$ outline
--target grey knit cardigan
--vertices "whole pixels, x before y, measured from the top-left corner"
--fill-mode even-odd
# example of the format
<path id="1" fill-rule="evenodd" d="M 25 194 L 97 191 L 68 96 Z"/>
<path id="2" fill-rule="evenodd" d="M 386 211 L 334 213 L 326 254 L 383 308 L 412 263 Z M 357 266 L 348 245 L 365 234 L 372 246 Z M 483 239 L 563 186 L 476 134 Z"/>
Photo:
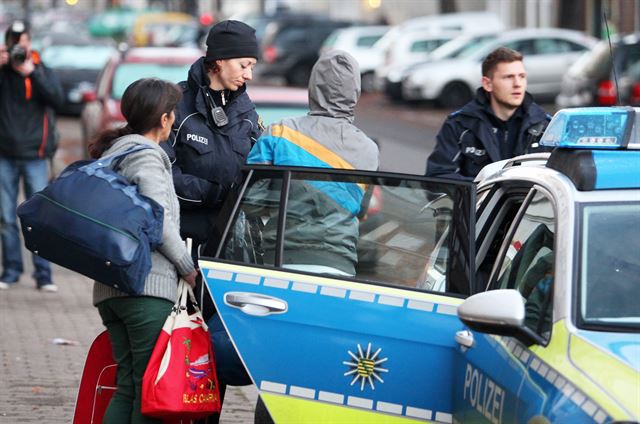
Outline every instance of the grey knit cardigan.
<path id="1" fill-rule="evenodd" d="M 123 151 L 135 146 L 142 145 L 150 146 L 151 148 L 127 155 L 120 164 L 117 171 L 131 182 L 138 185 L 139 192 L 159 203 L 164 209 L 164 218 L 162 240 L 161 246 L 151 254 L 151 270 L 145 281 L 145 286 L 142 295 L 163 298 L 175 303 L 177 295 L 177 285 L 179 275 L 187 275 L 195 269 L 191 256 L 180 236 L 179 229 L 180 214 L 178 201 L 173 184 L 170 159 L 158 144 L 140 135 L 133 134 L 118 138 L 115 142 L 103 155 L 107 155 Z M 93 301 L 94 305 L 111 298 L 128 296 L 128 294 L 96 281 L 93 290 Z"/>

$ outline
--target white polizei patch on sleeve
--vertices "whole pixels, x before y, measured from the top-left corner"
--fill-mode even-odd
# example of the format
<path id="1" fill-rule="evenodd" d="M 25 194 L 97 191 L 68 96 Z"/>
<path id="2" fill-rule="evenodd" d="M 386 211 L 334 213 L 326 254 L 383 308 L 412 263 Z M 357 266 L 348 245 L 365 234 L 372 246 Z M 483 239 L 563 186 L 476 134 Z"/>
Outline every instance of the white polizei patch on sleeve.
<path id="1" fill-rule="evenodd" d="M 207 278 L 208 278 L 227 281 L 231 281 L 233 277 L 233 273 L 232 272 L 216 270 L 214 269 L 209 269 L 207 274 Z"/>
<path id="2" fill-rule="evenodd" d="M 357 291 L 350 291 L 349 298 L 349 299 L 354 300 L 369 302 L 374 302 L 375 298 L 375 294 L 374 293 L 370 293 Z"/>
<path id="3" fill-rule="evenodd" d="M 286 394 L 286 390 L 287 386 L 284 384 L 267 381 L 263 380 L 260 384 L 260 389 L 265 391 L 277 393 Z"/>
<path id="4" fill-rule="evenodd" d="M 344 395 L 330 392 L 320 391 L 319 390 L 318 396 L 318 400 L 331 403 L 340 404 L 344 404 Z"/>
<path id="5" fill-rule="evenodd" d="M 402 298 L 387 296 L 380 295 L 378 299 L 378 303 L 380 304 L 398 307 L 402 307 L 404 304 L 404 299 Z"/>
<path id="6" fill-rule="evenodd" d="M 427 420 L 431 419 L 432 415 L 432 411 L 430 410 L 412 407 L 407 406 L 406 409 L 405 415 L 409 417 L 417 418 Z"/>
<path id="7" fill-rule="evenodd" d="M 457 306 L 455 305 L 438 304 L 436 312 L 440 314 L 451 315 L 457 315 Z"/>
<path id="8" fill-rule="evenodd" d="M 378 401 L 376 404 L 376 410 L 383 412 L 400 415 L 402 414 L 402 405 L 391 403 Z"/>
<path id="9" fill-rule="evenodd" d="M 289 287 L 289 281 L 285 280 L 278 279 L 272 278 L 265 278 L 264 282 L 264 286 L 269 287 L 271 287 L 283 289 L 288 289 Z"/>
<path id="10" fill-rule="evenodd" d="M 304 398 L 313 399 L 315 398 L 315 390 L 313 389 L 306 388 L 295 386 L 291 386 L 289 390 L 289 394 L 295 396 Z"/>
<path id="11" fill-rule="evenodd" d="M 238 283 L 250 284 L 255 285 L 259 285 L 261 280 L 261 277 L 257 275 L 245 274 L 237 274 L 236 276 L 236 280 L 234 280 Z"/>
<path id="12" fill-rule="evenodd" d="M 408 300 L 407 304 L 407 308 L 412 309 L 424 311 L 428 312 L 432 312 L 434 308 L 434 304 L 430 302 L 425 302 L 413 300 Z"/>
<path id="13" fill-rule="evenodd" d="M 369 399 L 352 396 L 349 396 L 347 400 L 347 405 L 365 409 L 373 409 L 373 400 Z"/>
<path id="14" fill-rule="evenodd" d="M 452 414 L 448 413 L 438 412 L 436 412 L 435 417 L 435 421 L 438 422 L 448 423 L 452 423 Z"/>
<path id="15" fill-rule="evenodd" d="M 320 290 L 320 294 L 322 295 L 341 298 L 345 298 L 347 290 L 342 288 L 330 287 L 322 286 Z"/>
<path id="16" fill-rule="evenodd" d="M 292 289 L 292 290 L 297 291 L 316 294 L 317 289 L 317 285 L 299 282 L 293 282 Z"/>

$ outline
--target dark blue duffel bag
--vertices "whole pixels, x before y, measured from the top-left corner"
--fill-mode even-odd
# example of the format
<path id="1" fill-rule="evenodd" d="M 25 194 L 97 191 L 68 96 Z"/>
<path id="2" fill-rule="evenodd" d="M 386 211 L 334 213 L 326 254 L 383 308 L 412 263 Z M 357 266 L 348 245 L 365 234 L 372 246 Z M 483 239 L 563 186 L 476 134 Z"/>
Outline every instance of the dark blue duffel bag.
<path id="1" fill-rule="evenodd" d="M 68 166 L 51 184 L 22 203 L 17 209 L 26 246 L 32 252 L 52 262 L 130 294 L 140 294 L 144 288 L 144 281 L 151 267 L 151 253 L 161 242 L 163 223 L 163 208 L 155 201 L 139 193 L 137 187 L 115 171 L 120 160 L 128 154 L 151 147 L 139 146 L 118 154 L 111 155 L 92 161 L 78 161 Z"/>

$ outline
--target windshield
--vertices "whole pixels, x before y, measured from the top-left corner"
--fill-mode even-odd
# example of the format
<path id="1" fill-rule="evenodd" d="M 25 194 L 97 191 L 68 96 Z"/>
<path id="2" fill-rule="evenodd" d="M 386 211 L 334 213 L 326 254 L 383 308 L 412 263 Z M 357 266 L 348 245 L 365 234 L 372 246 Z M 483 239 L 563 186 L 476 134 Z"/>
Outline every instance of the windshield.
<path id="1" fill-rule="evenodd" d="M 98 70 L 102 69 L 111 55 L 115 50 L 112 46 L 89 45 L 84 46 L 66 45 L 52 45 L 43 50 L 42 55 L 43 62 L 49 67 L 55 69 L 65 68 L 68 69 L 81 69 Z"/>
<path id="2" fill-rule="evenodd" d="M 638 301 L 638 295 L 640 287 L 640 265 L 638 260 L 640 249 L 640 202 L 599 205 L 585 205 L 582 210 L 582 239 L 580 255 L 579 287 L 580 291 L 580 315 L 582 322 L 590 326 L 601 327 L 632 326 L 636 328 L 640 327 L 640 307 Z"/>
<path id="3" fill-rule="evenodd" d="M 169 64 L 143 63 L 124 63 L 119 66 L 116 71 L 113 79 L 112 90 L 112 97 L 116 100 L 120 100 L 126 88 L 133 82 L 141 78 L 150 77 L 154 77 L 172 82 L 177 83 L 186 79 L 191 64 Z"/>

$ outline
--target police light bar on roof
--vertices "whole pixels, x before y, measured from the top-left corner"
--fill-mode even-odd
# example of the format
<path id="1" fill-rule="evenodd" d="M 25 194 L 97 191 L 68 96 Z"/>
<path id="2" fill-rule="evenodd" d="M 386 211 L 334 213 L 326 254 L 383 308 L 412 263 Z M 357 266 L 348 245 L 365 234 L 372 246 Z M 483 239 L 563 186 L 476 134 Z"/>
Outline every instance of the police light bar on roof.
<path id="1" fill-rule="evenodd" d="M 557 112 L 542 137 L 540 144 L 545 146 L 569 148 L 600 149 L 640 149 L 640 126 L 638 122 L 640 115 L 639 111 L 631 107 L 593 107 L 589 108 L 564 109 Z"/>

